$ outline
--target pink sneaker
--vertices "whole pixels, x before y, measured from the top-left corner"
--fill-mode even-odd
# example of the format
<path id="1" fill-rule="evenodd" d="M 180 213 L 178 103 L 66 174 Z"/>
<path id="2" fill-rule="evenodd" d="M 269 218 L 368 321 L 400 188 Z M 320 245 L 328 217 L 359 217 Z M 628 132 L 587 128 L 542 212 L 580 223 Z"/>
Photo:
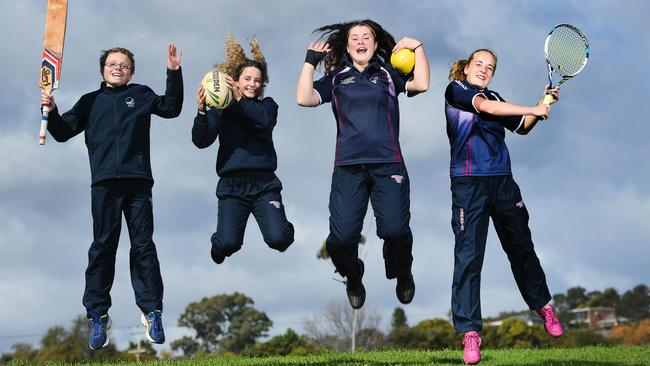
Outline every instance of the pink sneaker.
<path id="1" fill-rule="evenodd" d="M 466 364 L 472 365 L 477 364 L 481 361 L 480 348 L 481 340 L 478 332 L 474 331 L 470 331 L 465 333 L 462 343 L 464 344 L 463 360 Z"/>
<path id="2" fill-rule="evenodd" d="M 553 337 L 558 338 L 562 336 L 564 331 L 562 326 L 557 317 L 555 313 L 552 305 L 548 304 L 542 308 L 535 311 L 544 321 L 544 327 L 548 334 Z"/>

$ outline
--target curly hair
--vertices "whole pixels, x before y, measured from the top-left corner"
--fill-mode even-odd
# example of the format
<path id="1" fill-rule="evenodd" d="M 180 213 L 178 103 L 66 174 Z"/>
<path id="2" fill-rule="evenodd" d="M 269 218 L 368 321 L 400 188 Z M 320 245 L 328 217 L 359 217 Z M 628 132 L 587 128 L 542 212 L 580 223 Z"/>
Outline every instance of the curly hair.
<path id="1" fill-rule="evenodd" d="M 234 38 L 231 33 L 228 33 L 226 39 L 225 46 L 226 60 L 220 63 L 216 63 L 214 67 L 231 76 L 234 80 L 238 80 L 243 69 L 247 67 L 256 67 L 261 71 L 262 77 L 262 89 L 269 81 L 267 69 L 267 64 L 264 56 L 262 53 L 258 40 L 254 38 L 249 42 L 250 48 L 253 55 L 253 59 L 247 58 L 243 48 Z"/>
<path id="2" fill-rule="evenodd" d="M 320 33 L 319 40 L 326 39 L 325 42 L 329 44 L 331 50 L 322 61 L 326 72 L 341 67 L 345 62 L 347 56 L 347 47 L 348 37 L 350 29 L 356 26 L 365 26 L 371 29 L 374 39 L 377 44 L 375 55 L 379 57 L 385 62 L 389 60 L 392 50 L 396 43 L 394 37 L 379 24 L 369 19 L 357 20 L 348 22 L 326 25 L 317 29 L 312 33 Z"/>
<path id="3" fill-rule="evenodd" d="M 99 62 L 100 70 L 100 74 L 103 75 L 105 64 L 108 56 L 112 53 L 121 53 L 127 56 L 131 64 L 131 74 L 135 74 L 135 65 L 134 54 L 129 50 L 125 48 L 119 47 L 114 47 L 107 50 L 103 50 L 100 56 Z"/>
<path id="4" fill-rule="evenodd" d="M 456 80 L 460 81 L 465 80 L 467 76 L 466 76 L 464 72 L 464 68 L 472 61 L 476 53 L 481 52 L 486 52 L 490 53 L 493 57 L 495 61 L 494 69 L 493 73 L 497 72 L 496 71 L 497 63 L 497 56 L 492 50 L 488 49 L 478 49 L 473 51 L 467 59 L 459 60 L 456 61 L 451 65 L 448 77 L 449 80 Z"/>

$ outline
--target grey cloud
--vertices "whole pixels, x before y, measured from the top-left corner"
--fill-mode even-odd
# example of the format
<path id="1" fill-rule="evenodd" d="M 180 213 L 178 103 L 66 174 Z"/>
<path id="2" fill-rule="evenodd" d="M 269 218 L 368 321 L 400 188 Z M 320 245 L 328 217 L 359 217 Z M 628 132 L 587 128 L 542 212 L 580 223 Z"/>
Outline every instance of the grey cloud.
<path id="1" fill-rule="evenodd" d="M 649 233 L 642 220 L 650 215 L 647 132 L 648 105 L 642 89 L 650 80 L 640 69 L 650 49 L 635 44 L 649 41 L 650 30 L 641 14 L 647 14 L 650 8 L 644 1 L 627 1 L 625 7 L 606 1 L 463 1 L 373 2 L 348 1 L 325 4 L 309 2 L 222 2 L 218 9 L 209 1 L 170 1 L 76 2 L 71 5 L 61 87 L 55 94 L 59 107 L 67 111 L 80 95 L 98 86 L 97 60 L 101 50 L 118 45 L 135 50 L 137 69 L 134 81 L 163 92 L 166 43 L 175 42 L 184 55 L 185 101 L 183 114 L 175 120 L 154 119 L 152 126 L 152 160 L 154 175 L 155 235 L 166 285 L 165 320 L 169 336 L 186 333 L 174 324 L 186 305 L 205 296 L 238 290 L 248 294 L 275 322 L 274 335 L 290 327 L 300 330 L 300 320 L 325 306 L 330 300 L 345 300 L 343 286 L 335 281 L 332 266 L 315 260 L 315 252 L 328 234 L 327 208 L 336 130 L 329 105 L 309 110 L 295 106 L 295 85 L 313 29 L 324 24 L 362 18 L 374 18 L 397 38 L 410 35 L 423 41 L 432 67 L 431 90 L 413 99 L 401 98 L 401 141 L 412 183 L 412 226 L 415 239 L 413 268 L 418 288 L 414 303 L 406 308 L 410 321 L 446 316 L 449 305 L 454 240 L 450 229 L 449 148 L 445 133 L 443 94 L 449 65 L 478 47 L 492 47 L 499 56 L 499 67 L 492 86 L 511 102 L 531 105 L 541 96 L 546 77 L 541 44 L 549 27 L 559 22 L 573 22 L 582 26 L 592 42 L 592 57 L 583 74 L 566 84 L 551 117 L 527 136 L 507 135 L 515 175 L 531 213 L 533 237 L 553 293 L 579 285 L 595 290 L 614 285 L 621 292 L 650 278 L 647 266 Z M 66 325 L 82 311 L 81 298 L 87 249 L 91 239 L 89 172 L 83 136 L 61 145 L 50 139 L 44 148 L 36 145 L 39 95 L 36 80 L 44 17 L 42 0 L 9 3 L 8 14 L 13 14 L 0 29 L 15 36 L 4 40 L 12 55 L 3 61 L 0 99 L 0 290 L 5 300 L 0 306 L 0 353 L 18 341 L 36 342 L 49 326 Z M 259 38 L 270 67 L 270 83 L 266 92 L 280 104 L 279 122 L 274 135 L 288 216 L 296 226 L 296 244 L 282 255 L 266 247 L 253 219 L 249 222 L 243 250 L 218 267 L 209 260 L 209 237 L 216 226 L 215 161 L 216 146 L 200 151 L 191 144 L 190 131 L 195 109 L 195 90 L 200 77 L 223 56 L 223 39 L 229 30 L 243 43 L 253 35 Z M 524 308 L 497 239 L 491 230 L 483 274 L 483 315 Z M 122 348 L 129 341 L 129 326 L 137 324 L 137 312 L 128 276 L 128 241 L 124 227 L 117 263 L 117 274 L 113 292 L 114 339 Z M 395 306 L 394 283 L 384 279 L 380 242 L 374 235 L 371 211 L 365 222 L 368 302 L 378 307 L 386 320 Z"/>

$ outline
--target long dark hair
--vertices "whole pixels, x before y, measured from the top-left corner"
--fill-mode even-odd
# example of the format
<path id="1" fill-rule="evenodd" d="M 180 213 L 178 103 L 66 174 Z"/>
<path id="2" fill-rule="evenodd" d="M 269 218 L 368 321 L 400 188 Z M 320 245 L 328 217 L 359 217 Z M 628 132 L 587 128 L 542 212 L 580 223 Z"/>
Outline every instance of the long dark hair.
<path id="1" fill-rule="evenodd" d="M 369 19 L 363 20 L 356 20 L 348 22 L 326 25 L 317 29 L 312 33 L 320 33 L 319 41 L 326 38 L 325 42 L 328 43 L 331 49 L 323 60 L 324 68 L 328 72 L 343 65 L 347 56 L 347 48 L 348 34 L 351 28 L 358 26 L 368 26 L 372 31 L 377 47 L 375 55 L 379 57 L 384 61 L 389 60 L 392 50 L 396 43 L 394 37 L 389 33 L 379 24 Z"/>

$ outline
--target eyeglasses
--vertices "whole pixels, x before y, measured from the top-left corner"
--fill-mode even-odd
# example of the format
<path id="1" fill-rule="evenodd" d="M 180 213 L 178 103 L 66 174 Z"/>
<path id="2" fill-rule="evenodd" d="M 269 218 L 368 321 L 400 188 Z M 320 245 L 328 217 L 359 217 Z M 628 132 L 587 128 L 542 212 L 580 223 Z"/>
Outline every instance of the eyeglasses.
<path id="1" fill-rule="evenodd" d="M 117 69 L 126 70 L 130 70 L 131 68 L 131 66 L 127 64 L 123 64 L 109 63 L 110 64 L 105 64 L 105 66 L 111 69 Z"/>

